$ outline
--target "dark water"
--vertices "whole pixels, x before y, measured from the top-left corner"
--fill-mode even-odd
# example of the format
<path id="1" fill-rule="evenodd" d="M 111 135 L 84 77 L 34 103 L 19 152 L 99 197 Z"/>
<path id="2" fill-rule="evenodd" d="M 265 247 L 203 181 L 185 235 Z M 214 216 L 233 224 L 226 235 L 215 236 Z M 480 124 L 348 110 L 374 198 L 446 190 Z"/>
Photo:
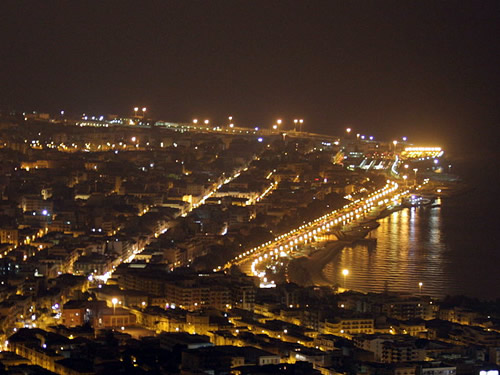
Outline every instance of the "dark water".
<path id="1" fill-rule="evenodd" d="M 371 233 L 377 240 L 376 248 L 371 250 L 362 245 L 343 249 L 340 254 L 325 266 L 324 273 L 330 282 L 342 285 L 344 281 L 341 273 L 344 268 L 350 270 L 346 282 L 348 288 L 366 291 L 383 291 L 386 287 L 391 291 L 419 292 L 419 282 L 423 282 L 422 293 L 437 296 L 449 294 L 462 294 L 475 297 L 491 299 L 500 297 L 500 212 L 499 195 L 500 173 L 489 157 L 483 162 L 477 160 L 458 163 L 452 168 L 474 187 L 474 190 L 454 197 L 442 199 L 440 208 L 425 207 L 401 210 L 379 221 L 381 226 Z"/>

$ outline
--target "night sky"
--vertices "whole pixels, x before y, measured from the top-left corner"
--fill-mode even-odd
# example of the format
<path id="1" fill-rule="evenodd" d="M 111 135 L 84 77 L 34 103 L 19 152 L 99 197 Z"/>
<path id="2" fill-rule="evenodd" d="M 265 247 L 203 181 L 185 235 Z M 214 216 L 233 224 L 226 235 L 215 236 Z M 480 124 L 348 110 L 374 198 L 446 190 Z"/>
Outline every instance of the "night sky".
<path id="1" fill-rule="evenodd" d="M 208 118 L 222 125 L 231 114 L 240 125 L 270 126 L 279 116 L 289 123 L 296 117 L 304 118 L 308 130 L 336 135 L 349 125 L 357 132 L 387 138 L 406 136 L 415 141 L 442 145 L 452 150 L 494 148 L 498 142 L 494 139 L 500 122 L 500 1 L 310 1 L 240 1 L 39 1 L 3 0 L 0 5 L 0 109 L 8 109 L 103 114 L 109 113 L 126 114 L 136 105 L 149 107 L 152 117 L 175 121 L 191 121 L 193 117 Z"/>

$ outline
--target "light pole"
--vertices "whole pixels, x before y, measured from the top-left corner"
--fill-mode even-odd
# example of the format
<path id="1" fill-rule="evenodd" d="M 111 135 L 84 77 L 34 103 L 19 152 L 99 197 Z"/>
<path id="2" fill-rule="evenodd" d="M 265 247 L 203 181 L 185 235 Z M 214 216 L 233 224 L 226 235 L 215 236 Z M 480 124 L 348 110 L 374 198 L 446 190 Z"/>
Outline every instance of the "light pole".
<path id="1" fill-rule="evenodd" d="M 137 113 L 139 109 L 138 107 L 134 107 L 134 117 L 137 117 Z"/>
<path id="2" fill-rule="evenodd" d="M 413 170 L 415 175 L 415 185 L 417 185 L 417 176 L 418 168 L 414 168 Z"/>
<path id="3" fill-rule="evenodd" d="M 302 131 L 302 126 L 304 122 L 304 120 L 303 119 L 299 119 L 299 125 L 300 123 L 299 128 L 301 133 Z"/>
<path id="4" fill-rule="evenodd" d="M 145 115 L 147 109 L 148 108 L 144 107 L 142 109 L 143 114 L 142 116 L 144 119 Z"/>
<path id="5" fill-rule="evenodd" d="M 117 298 L 113 298 L 111 302 L 112 302 L 113 308 L 113 315 L 115 315 L 116 304 L 118 303 L 118 299 Z"/>
<path id="6" fill-rule="evenodd" d="M 408 186 L 407 181 L 408 176 L 406 175 L 404 175 L 402 176 L 405 182 L 405 188 L 407 188 L 407 184 Z"/>
<path id="7" fill-rule="evenodd" d="M 299 121 L 298 119 L 294 119 L 294 130 L 297 131 L 297 125 Z"/>
<path id="8" fill-rule="evenodd" d="M 346 279 L 349 274 L 349 270 L 347 269 L 343 269 L 342 272 L 344 280 L 344 289 L 346 289 Z"/>
<path id="9" fill-rule="evenodd" d="M 419 289 L 419 293 L 421 296 L 422 292 L 423 283 L 421 282 L 418 283 Z"/>
<path id="10" fill-rule="evenodd" d="M 193 119 L 193 123 L 196 124 L 198 123 L 198 119 L 194 118 L 196 119 Z"/>
<path id="11" fill-rule="evenodd" d="M 393 141 L 394 149 L 394 153 L 396 153 L 396 149 L 398 142 L 399 141 L 395 140 Z"/>

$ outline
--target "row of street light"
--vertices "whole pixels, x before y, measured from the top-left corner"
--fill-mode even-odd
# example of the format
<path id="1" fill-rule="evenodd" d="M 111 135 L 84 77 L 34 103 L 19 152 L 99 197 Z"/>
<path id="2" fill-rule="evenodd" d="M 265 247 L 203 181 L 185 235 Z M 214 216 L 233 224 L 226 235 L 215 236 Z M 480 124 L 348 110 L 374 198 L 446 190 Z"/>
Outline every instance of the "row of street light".
<path id="1" fill-rule="evenodd" d="M 295 119 L 293 120 L 294 126 L 294 131 L 297 131 L 297 127 L 299 127 L 299 131 L 302 131 L 302 126 L 304 122 L 304 119 Z M 277 119 L 275 123 L 271 126 L 273 130 L 278 130 L 283 123 L 283 119 Z M 228 118 L 228 122 L 227 126 L 234 129 L 235 125 L 233 121 L 233 116 L 229 116 Z M 193 124 L 198 124 L 201 120 L 197 119 L 199 118 L 194 118 L 192 121 Z M 210 123 L 210 119 L 206 119 L 202 121 L 205 125 L 209 125 Z M 259 131 L 259 127 L 255 127 L 256 132 L 258 129 Z"/>
<path id="2" fill-rule="evenodd" d="M 283 255 L 292 250 L 300 243 L 309 241 L 322 231 L 328 230 L 330 226 L 340 224 L 344 225 L 352 220 L 357 219 L 365 215 L 367 211 L 374 207 L 389 203 L 386 195 L 396 191 L 398 188 L 398 184 L 388 181 L 388 184 L 382 189 L 373 193 L 366 199 L 359 199 L 344 207 L 344 210 L 335 210 L 316 219 L 274 239 L 274 241 L 269 241 L 245 252 L 237 256 L 226 265 L 226 267 L 236 264 L 241 264 L 246 258 L 255 257 L 251 265 L 251 271 L 255 276 L 263 277 L 265 273 L 257 271 L 257 264 L 270 258 L 276 258 Z M 224 267 L 220 266 L 213 271 L 218 271 Z M 401 194 L 397 194 L 393 199 L 398 199 Z M 267 254 L 270 247 L 276 247 L 273 249 Z M 291 237 L 290 244 L 287 243 Z M 345 211 L 350 209 L 350 213 Z"/>

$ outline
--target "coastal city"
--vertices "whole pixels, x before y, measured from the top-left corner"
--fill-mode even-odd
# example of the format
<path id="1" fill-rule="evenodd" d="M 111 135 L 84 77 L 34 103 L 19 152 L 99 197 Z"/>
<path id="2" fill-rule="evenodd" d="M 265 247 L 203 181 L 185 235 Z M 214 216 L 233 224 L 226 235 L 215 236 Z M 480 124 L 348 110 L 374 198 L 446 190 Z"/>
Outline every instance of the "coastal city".
<path id="1" fill-rule="evenodd" d="M 0 112 L 0 373 L 85 375 L 98 374 L 237 374 L 241 375 L 290 374 L 498 375 L 500 368 L 500 305 L 462 296 L 442 295 L 421 280 L 413 283 L 413 293 L 389 286 L 378 292 L 350 281 L 357 269 L 325 267 L 345 248 L 360 245 L 376 250 L 378 240 L 373 234 L 381 219 L 409 210 L 438 208 L 443 199 L 451 199 L 470 188 L 454 171 L 453 162 L 438 144 L 417 144 L 402 134 L 383 140 L 348 126 L 337 136 L 313 133 L 305 117 L 271 119 L 264 127 L 239 124 L 238 117 L 229 113 L 225 119 L 193 118 L 177 123 L 152 118 L 147 107 L 135 106 L 124 115 L 78 113 Z"/>

